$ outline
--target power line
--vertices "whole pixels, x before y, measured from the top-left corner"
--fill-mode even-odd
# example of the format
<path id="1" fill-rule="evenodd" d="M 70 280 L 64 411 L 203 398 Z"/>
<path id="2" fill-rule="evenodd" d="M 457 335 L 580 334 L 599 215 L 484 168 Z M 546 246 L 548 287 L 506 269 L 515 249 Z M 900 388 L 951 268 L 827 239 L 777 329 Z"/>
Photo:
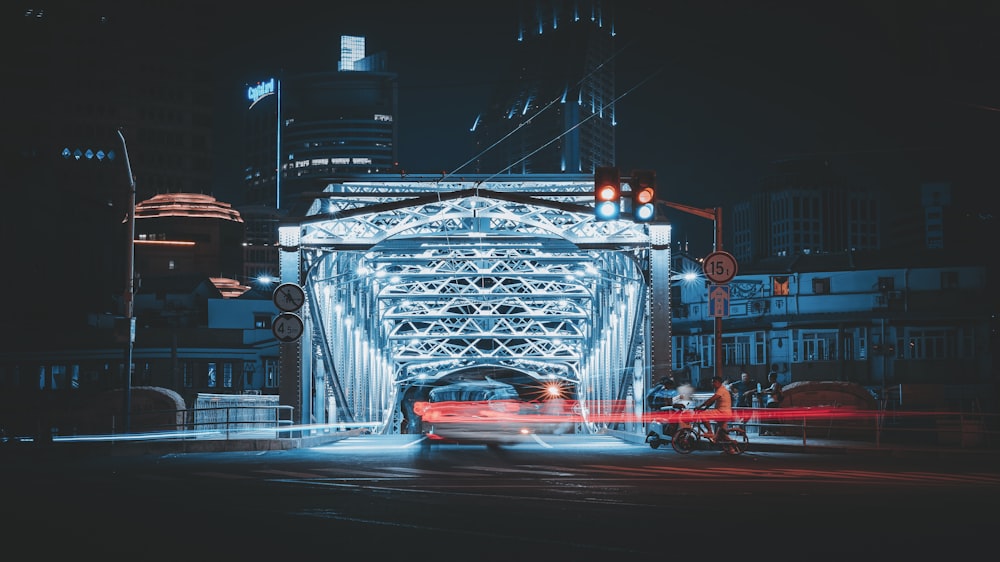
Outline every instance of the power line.
<path id="1" fill-rule="evenodd" d="M 559 94 L 530 118 L 517 125 L 514 129 L 450 172 L 442 176 L 441 181 L 455 174 L 493 149 L 519 131 L 527 125 L 531 124 L 533 119 L 541 115 L 550 108 L 561 101 L 563 95 Z M 580 86 L 585 80 L 602 69 L 635 42 L 634 39 L 616 51 L 604 61 L 582 77 L 575 83 L 574 87 Z M 558 140 L 594 116 L 592 114 L 579 123 L 554 138 L 520 160 L 509 165 L 493 175 L 489 179 L 507 170 Z M 613 100 L 610 105 L 614 105 L 624 94 Z M 644 82 L 652 77 L 652 75 L 642 81 Z M 632 88 L 626 94 L 636 89 Z M 661 72 L 662 68 L 656 72 Z"/>
<path id="2" fill-rule="evenodd" d="M 598 114 L 590 114 L 581 121 L 524 156 L 520 159 L 512 163 L 498 172 L 490 176 L 482 181 L 488 181 L 512 168 L 514 166 L 523 162 L 532 156 L 571 132 L 596 116 Z M 612 101 L 613 105 L 657 75 L 663 68 L 662 66 L 659 70 L 645 77 L 645 78 Z M 524 123 L 525 124 L 530 123 L 530 120 Z"/>

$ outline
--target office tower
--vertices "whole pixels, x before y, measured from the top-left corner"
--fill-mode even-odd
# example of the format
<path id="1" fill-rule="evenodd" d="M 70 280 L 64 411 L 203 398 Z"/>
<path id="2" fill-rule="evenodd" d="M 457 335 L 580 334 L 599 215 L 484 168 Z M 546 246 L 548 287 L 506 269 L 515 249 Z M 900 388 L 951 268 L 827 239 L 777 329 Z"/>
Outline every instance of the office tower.
<path id="1" fill-rule="evenodd" d="M 597 166 L 615 164 L 615 89 L 614 24 L 611 13 L 599 2 L 558 1 L 525 3 L 522 10 L 511 67 L 498 85 L 490 105 L 476 120 L 472 128 L 477 157 L 475 164 L 478 173 L 591 173 Z"/>
<path id="2" fill-rule="evenodd" d="M 398 157 L 396 117 L 397 109 L 397 75 L 387 71 L 387 57 L 382 53 L 365 56 L 365 37 L 342 36 L 337 71 L 320 70 L 266 78 L 246 87 L 245 174 L 246 204 L 273 206 L 287 214 L 297 202 L 299 194 L 323 190 L 324 179 L 340 174 L 379 173 L 394 169 Z"/>
<path id="3" fill-rule="evenodd" d="M 309 199 L 301 200 L 300 194 L 323 191 L 329 178 L 336 175 L 385 172 L 395 168 L 398 157 L 398 135 L 396 121 L 398 109 L 397 75 L 387 71 L 387 58 L 384 52 L 366 56 L 365 37 L 341 36 L 338 70 L 296 73 L 292 75 L 268 77 L 246 87 L 245 158 L 247 163 L 244 171 L 245 205 L 240 208 L 247 232 L 244 276 L 249 277 L 278 273 L 277 226 L 283 217 L 303 212 L 297 205 L 309 205 Z"/>

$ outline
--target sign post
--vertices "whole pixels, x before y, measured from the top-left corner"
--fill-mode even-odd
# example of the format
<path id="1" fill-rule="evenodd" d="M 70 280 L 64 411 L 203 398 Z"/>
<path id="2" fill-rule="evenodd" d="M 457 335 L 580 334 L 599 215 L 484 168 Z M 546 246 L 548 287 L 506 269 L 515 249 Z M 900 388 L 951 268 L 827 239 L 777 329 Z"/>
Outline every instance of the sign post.
<path id="1" fill-rule="evenodd" d="M 721 244 L 718 239 L 721 235 L 721 227 L 717 226 L 720 231 L 717 235 L 716 251 L 709 254 L 703 261 L 703 273 L 710 282 L 715 283 L 709 287 L 709 302 L 710 316 L 714 316 L 714 328 L 715 376 L 722 378 L 722 363 L 723 359 L 722 346 L 722 319 L 729 315 L 729 288 L 728 283 L 735 277 L 738 267 L 734 256 L 720 249 Z"/>
<path id="2" fill-rule="evenodd" d="M 736 259 L 729 253 L 722 251 L 722 209 L 718 207 L 707 209 L 698 208 L 668 201 L 664 203 L 668 206 L 704 218 L 713 220 L 715 225 L 715 234 L 714 251 L 706 257 L 703 263 L 703 270 L 706 277 L 713 283 L 720 285 L 725 285 L 735 277 L 738 269 Z M 714 348 L 715 376 L 722 377 L 722 344 L 721 339 L 722 329 L 721 322 L 723 317 L 716 314 L 714 324 L 714 333 L 715 343 Z M 725 307 L 728 312 L 728 287 Z"/>

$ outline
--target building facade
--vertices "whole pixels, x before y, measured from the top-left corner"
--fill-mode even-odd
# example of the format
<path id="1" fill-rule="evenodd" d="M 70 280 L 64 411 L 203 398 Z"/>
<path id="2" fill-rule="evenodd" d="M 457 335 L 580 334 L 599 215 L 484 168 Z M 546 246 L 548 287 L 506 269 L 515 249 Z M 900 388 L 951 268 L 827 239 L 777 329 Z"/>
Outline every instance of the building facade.
<path id="1" fill-rule="evenodd" d="M 988 297 L 987 268 L 946 254 L 925 251 L 904 256 L 894 253 L 871 251 L 777 257 L 740 266 L 740 272 L 729 285 L 728 312 L 722 317 L 722 374 L 735 381 L 743 368 L 756 380 L 764 382 L 769 371 L 774 370 L 782 384 L 800 381 L 848 381 L 883 390 L 901 384 L 994 385 L 990 309 L 982 305 Z M 701 278 L 691 282 L 677 281 L 672 292 L 672 341 L 675 378 L 707 388 L 710 377 L 716 373 L 714 315 L 705 281 Z M 698 263 L 679 255 L 674 266 L 681 269 L 697 269 Z M 983 400 L 995 400 L 992 390 Z"/>
<path id="2" fill-rule="evenodd" d="M 287 213 L 295 204 L 300 193 L 322 191 L 322 179 L 334 175 L 386 172 L 395 168 L 398 158 L 398 136 L 396 122 L 398 107 L 397 75 L 387 71 L 387 55 L 380 53 L 365 56 L 365 37 L 342 36 L 338 70 L 319 70 L 269 78 L 247 86 L 244 131 L 244 192 L 246 204 L 272 207 Z"/>
<path id="3" fill-rule="evenodd" d="M 157 195 L 136 204 L 135 270 L 139 278 L 198 272 L 212 278 L 240 280 L 243 273 L 243 241 L 245 233 L 244 222 L 240 214 L 230 204 L 219 201 L 209 195 L 185 193 L 170 193 Z"/>
<path id="4" fill-rule="evenodd" d="M 108 395 L 122 396 L 123 388 L 157 388 L 176 393 L 179 409 L 192 408 L 201 395 L 279 394 L 278 342 L 271 330 L 271 322 L 277 311 L 271 299 L 271 286 L 242 279 L 244 224 L 240 214 L 230 205 L 205 194 L 171 193 L 157 195 L 136 204 L 133 315 L 135 319 L 135 339 L 131 347 L 132 373 L 128 380 L 125 364 L 129 330 L 119 313 L 96 310 L 87 315 L 86 325 L 21 339 L 19 347 L 0 353 L 0 391 L 7 407 L 0 425 L 32 431 L 31 423 L 54 427 L 58 432 L 113 432 L 122 428 L 125 410 Z M 120 300 L 112 309 L 124 309 Z"/>
<path id="5" fill-rule="evenodd" d="M 135 301 L 136 337 L 132 357 L 133 365 L 132 388 L 158 388 L 171 390 L 181 398 L 178 408 L 194 408 L 199 395 L 275 395 L 279 394 L 278 343 L 271 331 L 271 320 L 276 313 L 268 288 L 250 290 L 239 298 L 226 298 L 208 277 L 199 275 L 180 275 L 148 282 L 137 292 Z M 30 434 L 53 427 L 60 434 L 117 432 L 123 427 L 124 414 L 121 397 L 126 385 L 124 363 L 125 334 L 116 327 L 112 315 L 95 317 L 92 330 L 75 334 L 73 338 L 38 347 L 0 354 L 0 426 L 10 433 Z M 132 425 L 133 430 L 168 429 Z M 138 407 L 131 412 L 138 417 L 142 413 Z M 120 398 L 108 400 L 110 394 Z"/>
<path id="6" fill-rule="evenodd" d="M 281 144 L 282 162 L 279 208 L 291 210 L 295 208 L 298 194 L 320 191 L 325 187 L 323 179 L 340 174 L 389 172 L 394 169 L 398 160 L 396 120 L 397 110 L 397 79 L 396 74 L 378 70 L 384 68 L 383 57 L 372 56 L 372 64 L 334 72 L 319 72 L 290 76 L 282 82 L 282 119 L 283 127 Z"/>
<path id="7" fill-rule="evenodd" d="M 982 241 L 996 237 L 996 224 L 988 208 L 963 204 L 950 181 L 924 183 L 894 194 L 885 189 L 864 189 L 835 173 L 828 160 L 798 159 L 773 163 L 773 172 L 763 179 L 758 190 L 733 206 L 726 227 L 733 234 L 727 249 L 739 262 L 739 275 L 729 285 L 728 313 L 724 321 L 722 370 L 732 379 L 744 367 L 761 382 L 772 368 L 783 383 L 806 380 L 842 380 L 882 389 L 898 384 L 992 385 L 987 398 L 994 403 L 998 378 L 994 359 L 997 328 L 996 267 L 981 251 Z M 678 283 L 672 292 L 674 369 L 699 384 L 715 371 L 714 336 L 706 285 Z M 682 254 L 674 270 L 699 269 L 698 263 L 684 263 Z"/>

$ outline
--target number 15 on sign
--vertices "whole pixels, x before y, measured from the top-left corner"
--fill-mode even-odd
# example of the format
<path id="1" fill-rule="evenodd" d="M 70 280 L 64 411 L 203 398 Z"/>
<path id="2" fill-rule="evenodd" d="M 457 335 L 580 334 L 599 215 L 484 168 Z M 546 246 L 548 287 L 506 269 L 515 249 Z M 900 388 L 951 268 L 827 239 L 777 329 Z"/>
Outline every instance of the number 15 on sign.
<path id="1" fill-rule="evenodd" d="M 717 251 L 708 255 L 703 262 L 703 271 L 707 279 L 713 283 L 719 284 L 723 284 L 727 283 L 733 279 L 737 273 L 738 267 L 736 260 L 731 254 L 723 251 Z"/>

